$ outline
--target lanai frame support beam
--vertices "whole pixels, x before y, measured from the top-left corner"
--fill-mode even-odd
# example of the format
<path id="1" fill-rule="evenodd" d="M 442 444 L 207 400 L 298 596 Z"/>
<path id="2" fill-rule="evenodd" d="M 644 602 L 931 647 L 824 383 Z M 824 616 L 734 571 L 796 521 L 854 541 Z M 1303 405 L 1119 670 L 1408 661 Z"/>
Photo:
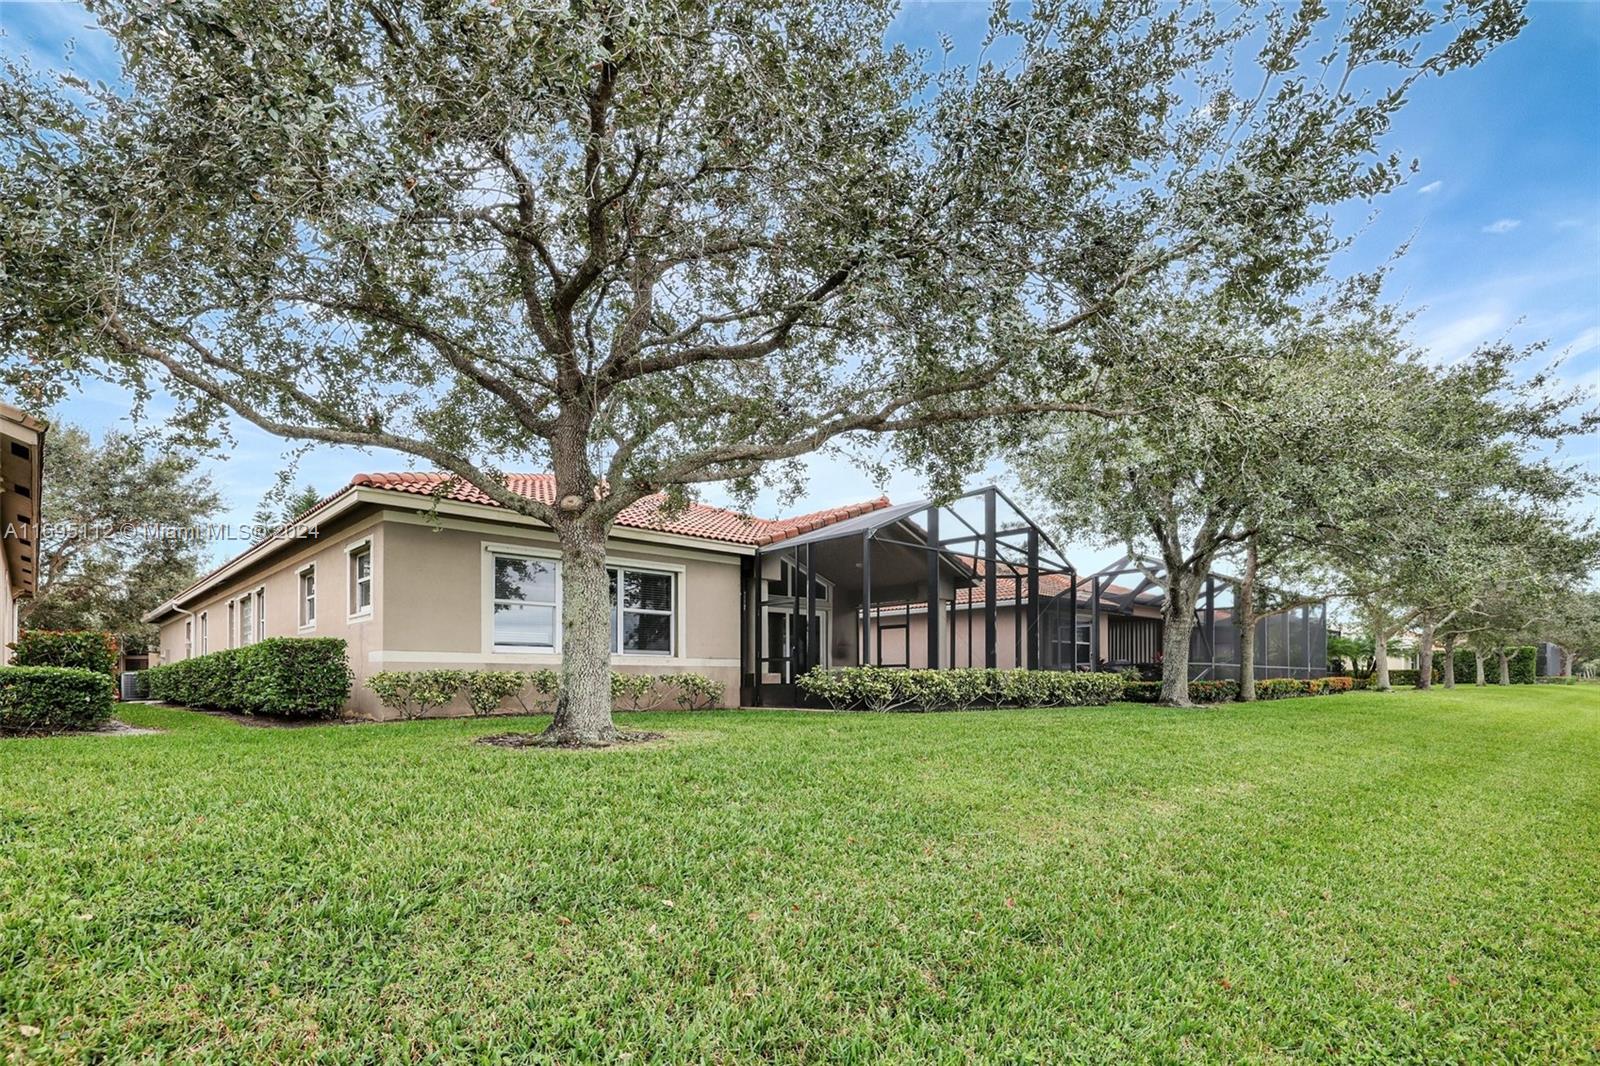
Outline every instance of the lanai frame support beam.
<path id="1" fill-rule="evenodd" d="M 1028 641 L 1026 667 L 1032 671 L 1040 668 L 1041 648 L 1040 616 L 1039 541 L 1037 530 L 1030 526 L 1028 537 L 1027 613 Z"/>
<path id="2" fill-rule="evenodd" d="M 998 661 L 997 647 L 998 633 L 996 600 L 998 594 L 996 536 L 997 504 L 995 491 L 992 487 L 984 490 L 985 610 L 985 638 L 986 668 L 997 669 Z"/>
<path id="3" fill-rule="evenodd" d="M 816 583 L 814 569 L 814 542 L 808 542 L 805 547 L 806 615 L 806 624 L 804 632 L 804 654 L 802 666 L 806 671 L 819 664 L 822 657 L 815 645 L 819 642 L 816 638 L 821 636 L 816 617 Z"/>
<path id="4" fill-rule="evenodd" d="M 863 533 L 862 546 L 862 608 L 860 646 L 857 661 L 862 665 L 870 665 L 870 654 L 872 635 L 872 606 L 871 531 Z"/>
<path id="5" fill-rule="evenodd" d="M 928 508 L 926 527 L 929 546 L 926 554 L 927 582 L 926 608 L 927 612 L 927 667 L 933 669 L 940 668 L 940 649 L 942 628 L 937 622 L 938 618 L 940 573 L 939 530 L 940 507 L 936 504 Z M 909 652 L 906 660 L 909 666 Z"/>

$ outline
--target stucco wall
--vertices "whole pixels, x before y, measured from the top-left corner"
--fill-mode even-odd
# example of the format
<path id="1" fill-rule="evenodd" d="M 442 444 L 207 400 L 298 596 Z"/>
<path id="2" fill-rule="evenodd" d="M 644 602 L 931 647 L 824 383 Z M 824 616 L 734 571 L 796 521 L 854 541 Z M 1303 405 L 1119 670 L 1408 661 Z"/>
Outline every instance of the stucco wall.
<path id="1" fill-rule="evenodd" d="M 205 612 L 211 652 L 238 644 L 237 633 L 228 633 L 228 603 L 262 588 L 266 595 L 266 636 L 323 636 L 345 638 L 356 681 L 347 712 L 373 717 L 391 716 L 362 682 L 381 670 L 558 668 L 560 654 L 494 652 L 488 618 L 491 545 L 557 555 L 554 537 L 539 530 L 476 520 L 431 518 L 422 514 L 394 510 L 370 513 L 285 554 L 186 605 L 197 618 Z M 698 672 L 724 684 L 723 705 L 738 705 L 740 560 L 738 555 L 613 538 L 607 549 L 611 560 L 674 572 L 678 601 L 673 655 L 613 655 L 614 669 L 630 673 Z M 350 619 L 348 548 L 370 539 L 373 549 L 373 610 L 367 619 Z M 318 616 L 315 627 L 299 627 L 299 574 L 308 564 L 317 566 Z M 162 662 L 183 658 L 185 615 L 176 615 L 161 624 Z M 463 702 L 442 713 L 467 713 Z M 197 634 L 193 654 L 201 653 Z"/>
<path id="2" fill-rule="evenodd" d="M 496 546 L 558 556 L 555 538 L 540 531 L 469 522 L 437 524 L 420 515 L 394 515 L 384 522 L 385 540 L 380 565 L 386 576 L 378 608 L 384 620 L 384 646 L 360 663 L 351 662 L 359 678 L 384 669 L 531 669 L 560 666 L 559 653 L 494 651 L 490 625 L 489 592 L 492 552 Z M 740 618 L 740 558 L 736 555 L 614 538 L 608 544 L 608 561 L 674 572 L 678 603 L 673 655 L 614 654 L 613 668 L 623 673 L 700 673 L 722 683 L 724 707 L 738 703 Z M 446 713 L 466 713 L 460 703 Z"/>
<path id="3" fill-rule="evenodd" d="M 347 525 L 322 531 L 317 538 L 297 541 L 294 547 L 258 569 L 246 573 L 185 606 L 194 614 L 193 656 L 240 645 L 238 599 L 262 589 L 265 599 L 265 637 L 328 637 L 345 639 L 352 668 L 381 646 L 382 616 L 376 609 L 364 618 L 350 618 L 349 548 L 370 540 L 375 561 L 381 560 L 385 527 L 374 514 Z M 184 614 L 163 621 L 160 627 L 160 661 L 170 663 L 185 657 Z M 314 626 L 299 627 L 299 574 L 308 566 L 316 567 L 317 615 Z M 374 705 L 368 692 L 356 691 L 351 709 L 367 713 Z M 382 570 L 374 565 L 374 603 L 381 601 Z M 200 638 L 202 614 L 207 638 L 204 648 Z M 229 602 L 234 603 L 232 632 L 229 623 Z"/>

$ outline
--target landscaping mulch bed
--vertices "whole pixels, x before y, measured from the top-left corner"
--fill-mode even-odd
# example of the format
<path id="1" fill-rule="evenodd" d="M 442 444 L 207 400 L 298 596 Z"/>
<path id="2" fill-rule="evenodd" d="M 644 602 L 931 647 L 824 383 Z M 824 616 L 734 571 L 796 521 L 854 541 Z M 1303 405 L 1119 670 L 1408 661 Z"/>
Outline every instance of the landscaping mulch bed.
<path id="1" fill-rule="evenodd" d="M 116 719 L 112 719 L 92 729 L 45 732 L 27 732 L 0 730 L 0 739 L 20 739 L 50 737 L 85 736 L 121 736 L 154 735 L 164 733 L 166 730 L 134 726 Z"/>
<path id="2" fill-rule="evenodd" d="M 659 732 L 619 730 L 616 739 L 610 744 L 597 746 L 553 743 L 545 739 L 544 733 L 512 732 L 486 735 L 476 739 L 476 744 L 514 749 L 531 748 L 556 748 L 574 750 L 596 750 L 630 744 L 643 743 L 665 739 L 665 734 Z"/>
<path id="3" fill-rule="evenodd" d="M 189 707 L 184 709 L 192 712 L 226 719 L 245 727 L 271 729 L 294 729 L 335 725 L 349 725 L 378 724 L 365 719 L 349 718 L 287 718 L 259 715 L 251 715 L 220 710 Z"/>

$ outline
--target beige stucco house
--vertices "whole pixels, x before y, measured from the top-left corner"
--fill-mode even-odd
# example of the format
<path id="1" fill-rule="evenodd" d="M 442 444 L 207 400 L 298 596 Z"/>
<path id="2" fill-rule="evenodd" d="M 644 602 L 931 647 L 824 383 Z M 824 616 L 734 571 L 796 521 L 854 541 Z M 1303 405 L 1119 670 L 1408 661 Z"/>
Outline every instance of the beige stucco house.
<path id="1" fill-rule="evenodd" d="M 356 680 L 349 711 L 380 718 L 386 713 L 361 681 L 382 670 L 533 668 L 559 665 L 561 601 L 559 550 L 553 534 L 539 522 L 507 511 L 470 486 L 435 473 L 360 474 L 277 537 L 254 545 L 145 616 L 160 627 L 161 661 L 169 662 L 280 635 L 344 638 Z M 724 705 L 738 704 L 741 681 L 742 600 L 759 546 L 887 505 L 882 499 L 781 520 L 755 518 L 700 504 L 669 514 L 657 498 L 622 511 L 606 549 L 619 593 L 614 609 L 613 666 L 621 672 L 698 672 L 724 684 Z M 507 481 L 514 491 L 550 501 L 555 484 L 549 475 L 511 475 Z"/>
<path id="2" fill-rule="evenodd" d="M 36 588 L 37 569 L 35 552 L 42 494 L 43 451 L 47 428 L 46 423 L 10 405 L 0 404 L 0 531 L 4 544 L 0 551 L 0 636 L 0 665 L 11 662 L 11 644 L 19 635 L 18 600 L 33 594 Z"/>

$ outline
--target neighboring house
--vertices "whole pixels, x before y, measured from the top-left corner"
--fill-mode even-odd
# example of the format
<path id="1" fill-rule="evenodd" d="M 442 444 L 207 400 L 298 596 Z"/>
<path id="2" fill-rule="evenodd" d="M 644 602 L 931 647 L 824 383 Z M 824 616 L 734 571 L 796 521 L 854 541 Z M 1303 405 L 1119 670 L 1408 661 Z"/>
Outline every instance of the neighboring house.
<path id="1" fill-rule="evenodd" d="M 0 404 L 0 478 L 0 529 L 4 545 L 0 550 L 0 580 L 4 598 L 0 605 L 0 664 L 9 663 L 12 653 L 10 646 L 19 636 L 18 601 L 35 593 L 38 567 L 36 561 L 37 530 L 42 496 L 42 466 L 47 424 L 7 404 Z"/>
<path id="2" fill-rule="evenodd" d="M 808 669 L 861 664 L 1089 669 L 1091 664 L 1148 665 L 1160 643 L 1160 597 L 1100 580 L 1098 604 L 1042 530 L 992 486 L 946 501 L 893 505 L 884 498 L 773 521 L 700 504 L 672 514 L 658 497 L 636 503 L 618 516 L 606 548 L 614 579 L 612 667 L 622 672 L 705 674 L 723 685 L 723 705 L 794 705 L 794 679 Z M 361 474 L 299 520 L 312 535 L 271 539 L 253 546 L 145 617 L 160 626 L 162 657 L 170 661 L 276 636 L 330 636 L 345 639 L 357 683 L 349 709 L 376 717 L 386 713 L 361 681 L 382 670 L 556 667 L 561 661 L 561 554 L 552 533 L 538 521 L 508 512 L 471 486 L 440 474 Z M 509 475 L 510 489 L 551 502 L 555 485 L 549 475 Z"/>

